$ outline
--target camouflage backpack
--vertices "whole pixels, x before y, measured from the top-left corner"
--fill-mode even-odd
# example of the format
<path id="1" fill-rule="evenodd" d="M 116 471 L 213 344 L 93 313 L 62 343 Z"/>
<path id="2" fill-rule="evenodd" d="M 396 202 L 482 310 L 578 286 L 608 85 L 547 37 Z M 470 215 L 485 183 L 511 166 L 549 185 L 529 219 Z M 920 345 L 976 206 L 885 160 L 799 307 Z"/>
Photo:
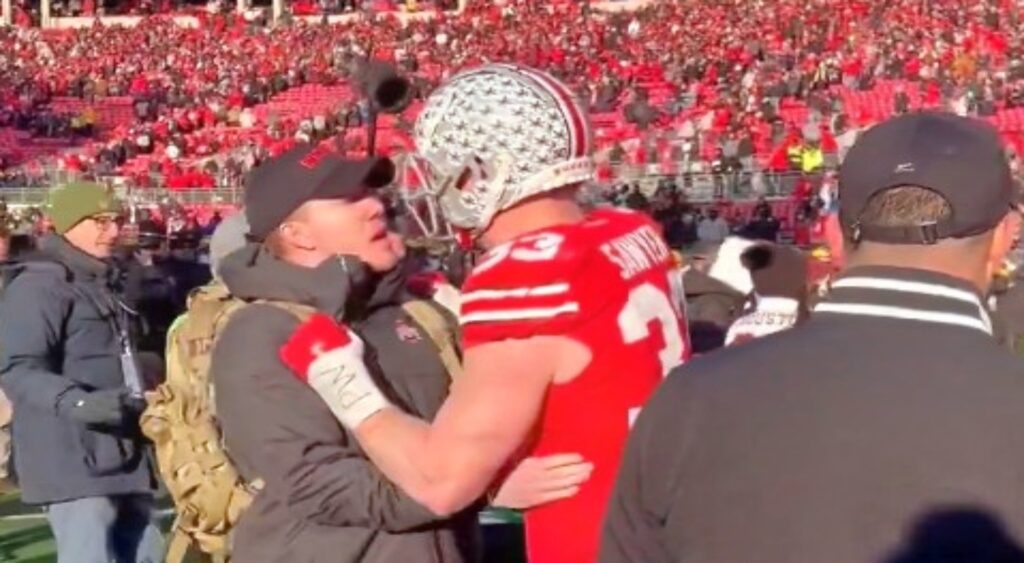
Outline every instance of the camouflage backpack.
<path id="1" fill-rule="evenodd" d="M 214 283 L 195 291 L 189 299 L 188 312 L 177 319 L 168 333 L 166 360 L 167 366 L 166 381 L 147 396 L 148 407 L 142 416 L 141 425 L 143 432 L 154 442 L 158 468 L 175 505 L 176 515 L 166 562 L 175 563 L 183 561 L 190 547 L 194 547 L 217 561 L 227 561 L 230 555 L 229 535 L 243 510 L 248 507 L 262 483 L 248 483 L 241 477 L 224 448 L 221 432 L 215 415 L 210 368 L 212 350 L 218 336 L 233 315 L 248 304 L 244 301 L 231 297 L 224 286 Z M 292 303 L 261 301 L 283 309 L 303 320 L 314 312 L 312 308 Z"/>
<path id="2" fill-rule="evenodd" d="M 142 431 L 154 442 L 158 468 L 174 503 L 177 514 L 166 559 L 166 563 L 179 563 L 185 559 L 190 547 L 194 547 L 217 562 L 230 560 L 230 533 L 263 484 L 259 481 L 248 482 L 239 474 L 225 449 L 215 411 L 209 372 L 213 347 L 218 336 L 233 315 L 249 303 L 231 296 L 223 285 L 214 283 L 195 291 L 189 299 L 188 312 L 177 319 L 168 334 L 166 382 L 147 395 L 148 407 L 141 418 Z M 433 305 L 423 301 L 413 301 L 403 304 L 404 311 L 416 322 L 438 349 L 441 360 L 452 379 L 461 373 L 458 338 L 453 326 Z M 273 301 L 254 301 L 282 308 L 302 321 L 315 312 L 313 308 L 293 303 Z"/>

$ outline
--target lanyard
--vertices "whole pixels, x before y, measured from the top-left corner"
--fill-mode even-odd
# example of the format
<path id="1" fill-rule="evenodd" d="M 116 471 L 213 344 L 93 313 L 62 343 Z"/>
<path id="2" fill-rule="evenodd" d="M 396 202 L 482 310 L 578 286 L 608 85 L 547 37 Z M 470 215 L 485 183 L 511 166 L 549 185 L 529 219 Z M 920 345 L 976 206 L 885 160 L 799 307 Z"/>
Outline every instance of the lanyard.
<path id="1" fill-rule="evenodd" d="M 142 398 L 144 389 L 138 363 L 134 352 L 129 331 L 129 317 L 139 315 L 122 300 L 113 294 L 104 294 L 102 299 L 94 293 L 91 288 L 83 288 L 76 291 L 88 299 L 102 317 L 106 318 L 113 332 L 117 336 L 120 350 L 119 356 L 123 382 L 133 396 Z"/>

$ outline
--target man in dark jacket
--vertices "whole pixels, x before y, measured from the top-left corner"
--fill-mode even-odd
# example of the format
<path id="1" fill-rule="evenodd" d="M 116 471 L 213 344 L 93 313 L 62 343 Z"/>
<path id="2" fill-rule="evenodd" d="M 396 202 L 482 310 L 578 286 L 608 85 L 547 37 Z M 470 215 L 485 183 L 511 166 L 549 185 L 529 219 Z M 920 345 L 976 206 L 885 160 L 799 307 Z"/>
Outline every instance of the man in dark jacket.
<path id="1" fill-rule="evenodd" d="M 674 371 L 644 409 L 634 426 L 610 505 L 602 546 L 601 562 L 827 561 L 834 563 L 941 561 L 1024 562 L 1024 505 L 1019 500 L 1024 467 L 1024 435 L 1014 430 L 1024 424 L 1024 365 L 994 340 L 992 322 L 981 298 L 1019 230 L 1015 189 L 997 133 L 988 124 L 950 115 L 919 113 L 900 117 L 873 128 L 853 147 L 840 172 L 840 216 L 847 242 L 847 269 L 832 285 L 831 294 L 801 326 L 710 355 Z"/>
<path id="2" fill-rule="evenodd" d="M 344 431 L 321 399 L 292 375 L 279 360 L 279 350 L 300 322 L 296 315 L 271 303 L 287 301 L 345 321 L 365 339 L 379 383 L 390 391 L 391 398 L 416 415 L 432 418 L 448 393 L 449 378 L 427 334 L 402 310 L 404 279 L 398 263 L 402 254 L 400 242 L 386 230 L 382 205 L 367 190 L 387 184 L 394 170 L 387 160 L 349 161 L 303 146 L 256 169 L 245 196 L 250 238 L 260 240 L 228 256 L 219 267 L 220 277 L 234 296 L 253 302 L 232 317 L 216 344 L 211 365 L 217 409 L 228 450 L 245 478 L 266 483 L 251 507 L 242 516 L 233 542 L 234 559 L 248 563 L 309 562 L 471 561 L 477 558 L 476 510 L 470 509 L 449 519 L 440 519 L 389 483 L 364 456 L 354 439 Z"/>
<path id="3" fill-rule="evenodd" d="M 77 183 L 56 191 L 51 197 L 50 217 L 57 234 L 42 241 L 41 252 L 11 267 L 0 314 L 0 383 L 14 405 L 13 436 L 16 466 L 24 503 L 44 506 L 56 539 L 59 563 L 157 562 L 163 559 L 162 539 L 150 516 L 156 482 L 137 422 L 142 405 L 142 381 L 128 329 L 133 314 L 118 295 L 109 259 L 118 234 L 116 202 L 103 186 Z"/>
<path id="4" fill-rule="evenodd" d="M 683 275 L 683 285 L 685 292 L 688 329 L 694 354 L 705 354 L 723 346 L 729 328 L 735 320 L 741 316 L 747 297 L 744 293 L 707 273 L 716 258 L 718 245 L 711 243 L 698 243 L 688 253 L 688 263 Z"/>

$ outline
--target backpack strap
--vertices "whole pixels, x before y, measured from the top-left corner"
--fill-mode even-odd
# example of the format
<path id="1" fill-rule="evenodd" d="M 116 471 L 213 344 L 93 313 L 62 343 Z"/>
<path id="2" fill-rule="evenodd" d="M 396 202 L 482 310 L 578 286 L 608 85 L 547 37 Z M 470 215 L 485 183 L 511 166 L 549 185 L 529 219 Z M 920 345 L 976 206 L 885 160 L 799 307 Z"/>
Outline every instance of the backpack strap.
<path id="1" fill-rule="evenodd" d="M 308 305 L 293 302 L 261 299 L 250 302 L 253 304 L 264 304 L 272 306 L 285 311 L 289 313 L 297 319 L 300 323 L 304 322 L 319 311 L 316 308 Z"/>
<path id="2" fill-rule="evenodd" d="M 423 300 L 412 300 L 404 303 L 402 307 L 405 311 L 426 333 L 440 353 L 440 358 L 453 381 L 462 376 L 462 368 L 461 355 L 457 344 L 458 338 L 450 320 L 428 302 Z"/>
<path id="3" fill-rule="evenodd" d="M 199 556 L 205 562 L 222 563 L 230 556 L 231 529 L 252 499 L 263 487 L 262 479 L 247 479 L 232 465 L 217 428 L 209 423 L 216 418 L 214 388 L 209 374 L 213 349 L 223 330 L 236 314 L 250 305 L 263 304 L 282 310 L 302 322 L 316 312 L 312 307 L 287 302 L 264 300 L 246 301 L 233 297 L 224 285 L 213 283 L 196 290 L 190 295 L 188 312 L 177 319 L 169 331 L 167 353 L 168 373 L 179 373 L 179 378 L 171 378 L 149 396 L 150 407 L 143 416 L 142 427 L 154 441 L 163 472 L 170 468 L 174 475 L 166 475 L 177 513 L 170 537 L 166 559 L 167 563 L 181 563 Z M 218 468 L 227 473 L 217 477 L 223 486 L 213 486 L 205 471 L 178 471 L 183 467 Z M 180 429 L 173 440 L 165 430 L 170 425 Z M 195 495 L 202 495 L 198 502 L 193 502 Z M 197 410 L 197 405 L 205 405 L 204 410 Z"/>

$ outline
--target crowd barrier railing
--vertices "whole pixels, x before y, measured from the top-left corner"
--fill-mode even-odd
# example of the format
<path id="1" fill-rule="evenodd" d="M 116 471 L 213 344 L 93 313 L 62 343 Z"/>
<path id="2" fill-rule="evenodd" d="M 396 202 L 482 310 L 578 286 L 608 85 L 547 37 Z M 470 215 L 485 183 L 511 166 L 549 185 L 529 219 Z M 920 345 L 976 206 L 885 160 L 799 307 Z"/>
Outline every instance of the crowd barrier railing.
<path id="1" fill-rule="evenodd" d="M 693 202 L 709 202 L 725 200 L 736 201 L 755 200 L 762 197 L 771 198 L 783 198 L 791 196 L 803 183 L 804 193 L 817 193 L 830 170 L 823 169 L 810 173 L 792 171 L 776 172 L 757 170 L 748 171 L 700 172 L 664 171 L 660 165 L 624 165 L 612 166 L 612 178 L 599 183 L 604 187 L 628 185 L 639 185 L 644 192 L 653 192 L 661 183 L 672 182 Z"/>

